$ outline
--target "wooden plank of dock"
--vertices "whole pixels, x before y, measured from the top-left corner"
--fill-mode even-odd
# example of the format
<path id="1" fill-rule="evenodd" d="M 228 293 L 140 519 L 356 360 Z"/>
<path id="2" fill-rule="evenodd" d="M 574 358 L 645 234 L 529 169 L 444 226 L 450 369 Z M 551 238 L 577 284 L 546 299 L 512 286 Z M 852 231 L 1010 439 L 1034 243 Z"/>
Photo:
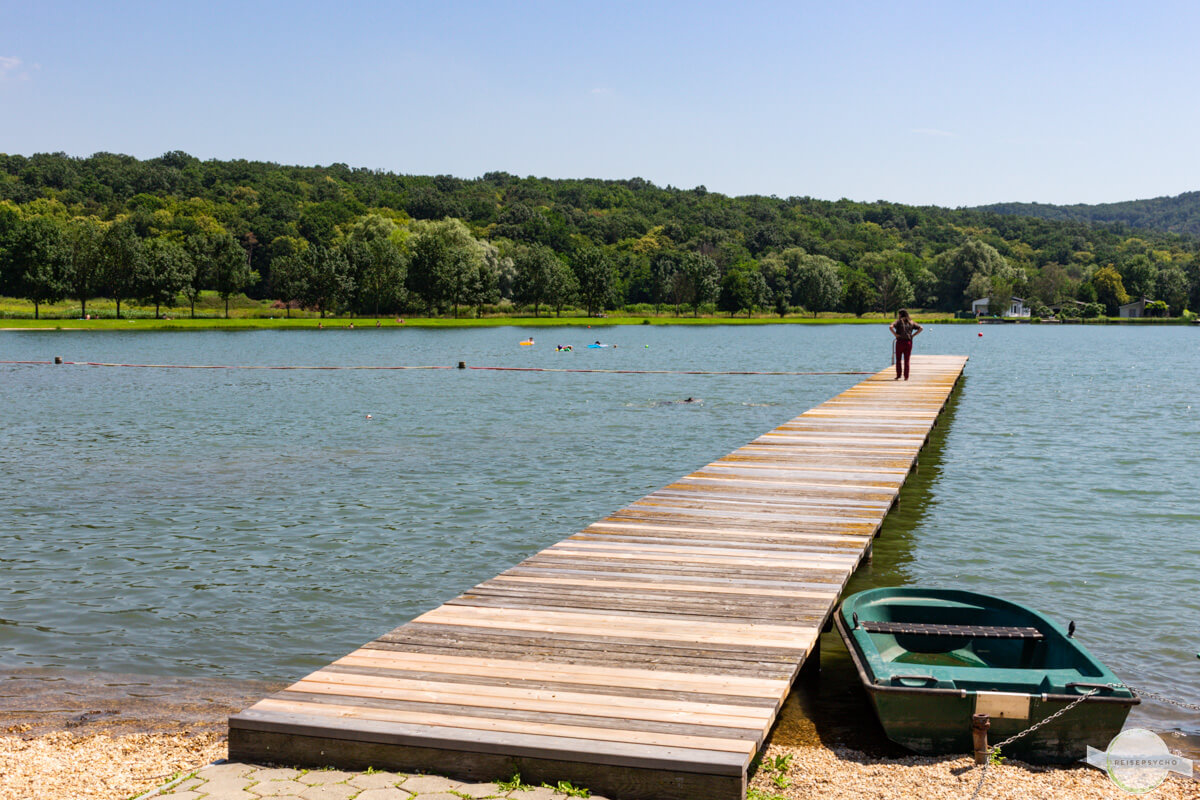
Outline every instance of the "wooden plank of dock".
<path id="1" fill-rule="evenodd" d="M 568 780 L 611 798 L 647 800 L 742 800 L 747 771 L 850 576 L 862 561 L 962 372 L 965 356 L 913 356 L 911 381 L 896 381 L 886 369 L 726 456 L 664 487 L 230 718 L 230 759 L 439 772 L 471 780 L 507 779 L 518 770 L 527 782 Z"/>

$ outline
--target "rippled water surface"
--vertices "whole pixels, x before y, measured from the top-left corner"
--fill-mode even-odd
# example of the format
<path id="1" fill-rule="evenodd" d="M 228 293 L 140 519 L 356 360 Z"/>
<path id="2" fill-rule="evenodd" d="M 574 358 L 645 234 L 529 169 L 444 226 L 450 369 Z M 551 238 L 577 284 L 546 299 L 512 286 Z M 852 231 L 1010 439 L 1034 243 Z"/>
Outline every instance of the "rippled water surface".
<path id="1" fill-rule="evenodd" d="M 456 371 L 272 371 L 135 369 L 0 365 L 0 670 L 55 670 L 277 681 L 295 678 L 457 594 L 629 502 L 712 460 L 861 380 L 858 376 L 700 376 Z M 1009 597 L 1078 624 L 1082 641 L 1129 682 L 1200 703 L 1200 390 L 1200 329 L 1178 327 L 972 326 L 929 326 L 916 351 L 970 355 L 967 374 L 946 426 L 854 587 L 904 583 L 952 585 Z M 689 328 L 260 331 L 256 332 L 0 332 L 0 359 L 244 365 L 473 365 L 725 370 L 877 370 L 889 362 L 888 335 L 878 326 L 693 327 Z M 1197 714 L 1155 707 L 1136 712 L 1160 727 L 1200 732 Z M 581 347 L 597 337 L 620 346 L 598 351 Z M 573 353 L 554 353 L 558 342 L 576 345 Z M 536 347 L 516 345 L 533 334 Z"/>

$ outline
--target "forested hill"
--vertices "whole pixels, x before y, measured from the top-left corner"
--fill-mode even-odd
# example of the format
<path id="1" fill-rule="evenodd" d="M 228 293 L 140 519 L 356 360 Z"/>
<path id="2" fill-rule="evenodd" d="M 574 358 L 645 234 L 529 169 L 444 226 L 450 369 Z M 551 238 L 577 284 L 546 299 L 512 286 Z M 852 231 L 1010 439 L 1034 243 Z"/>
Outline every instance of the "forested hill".
<path id="1" fill-rule="evenodd" d="M 981 206 L 977 210 L 1002 214 L 1027 216 L 1059 221 L 1106 223 L 1121 223 L 1133 228 L 1194 235 L 1200 235 L 1200 190 L 1174 196 L 1094 205 L 1079 204 L 1062 206 L 1036 203 L 1004 203 Z"/>
<path id="2" fill-rule="evenodd" d="M 892 311 L 901 305 L 958 310 L 985 296 L 1004 306 L 1015 295 L 1037 307 L 1066 304 L 1068 312 L 1111 313 L 1131 295 L 1161 298 L 1173 314 L 1200 306 L 1200 237 L 976 210 L 761 196 L 731 197 L 705 190 L 654 186 L 645 180 L 544 179 L 493 172 L 474 179 L 397 174 L 347 166 L 303 167 L 246 161 L 200 160 L 180 151 L 145 160 L 105 152 L 81 159 L 62 154 L 0 155 L 0 294 L 46 303 L 69 298 L 109 297 L 156 305 L 211 289 L 226 297 L 239 292 L 328 312 L 386 313 L 396 311 L 452 312 L 577 307 L 588 311 L 651 304 L 698 311 Z"/>

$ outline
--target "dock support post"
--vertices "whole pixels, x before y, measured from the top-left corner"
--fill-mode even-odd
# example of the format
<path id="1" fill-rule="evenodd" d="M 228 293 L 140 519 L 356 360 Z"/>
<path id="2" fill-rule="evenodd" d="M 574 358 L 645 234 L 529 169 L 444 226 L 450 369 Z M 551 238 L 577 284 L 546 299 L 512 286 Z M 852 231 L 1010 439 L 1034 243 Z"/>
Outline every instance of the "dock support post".
<path id="1" fill-rule="evenodd" d="M 975 764 L 984 764 L 988 758 L 988 730 L 990 726 L 990 719 L 988 714 L 973 714 L 972 719 L 972 734 Z"/>
<path id="2" fill-rule="evenodd" d="M 803 664 L 800 670 L 800 677 L 808 683 L 812 683 L 819 679 L 820 673 L 821 641 L 818 635 L 814 640 L 812 647 L 805 657 Z"/>

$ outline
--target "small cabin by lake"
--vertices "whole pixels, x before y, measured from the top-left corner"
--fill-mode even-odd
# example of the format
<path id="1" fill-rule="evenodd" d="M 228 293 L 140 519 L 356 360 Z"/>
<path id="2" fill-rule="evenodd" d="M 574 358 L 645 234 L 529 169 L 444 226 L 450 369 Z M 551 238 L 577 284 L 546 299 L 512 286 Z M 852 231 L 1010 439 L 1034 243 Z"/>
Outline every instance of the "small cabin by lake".
<path id="1" fill-rule="evenodd" d="M 1119 317 L 1124 318 L 1140 318 L 1146 316 L 1146 308 L 1148 301 L 1147 297 L 1142 296 L 1139 300 L 1124 304 L 1119 306 Z"/>
<path id="2" fill-rule="evenodd" d="M 1004 313 L 1000 315 L 1004 317 L 1027 318 L 1031 317 L 1031 311 L 1022 298 L 1012 297 L 1008 307 Z M 981 298 L 973 302 L 971 308 L 972 312 L 977 316 L 984 316 L 990 313 L 989 309 L 990 303 L 989 298 Z"/>

